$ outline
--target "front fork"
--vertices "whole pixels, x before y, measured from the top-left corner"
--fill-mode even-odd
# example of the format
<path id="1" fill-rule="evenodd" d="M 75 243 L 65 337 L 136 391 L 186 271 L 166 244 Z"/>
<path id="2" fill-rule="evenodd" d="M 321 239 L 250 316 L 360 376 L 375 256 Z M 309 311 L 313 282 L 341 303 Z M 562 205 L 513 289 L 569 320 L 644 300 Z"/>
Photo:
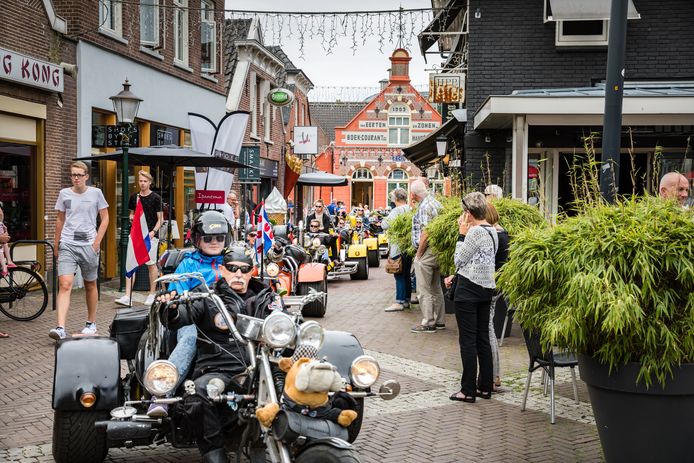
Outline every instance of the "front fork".
<path id="1" fill-rule="evenodd" d="M 260 350 L 259 363 L 259 368 L 258 401 L 257 406 L 261 407 L 270 403 L 280 403 L 276 391 L 267 349 L 264 345 Z M 291 456 L 286 445 L 275 439 L 270 428 L 266 428 L 261 425 L 265 435 L 264 439 L 266 447 L 270 454 L 271 459 L 273 463 L 291 463 Z"/>

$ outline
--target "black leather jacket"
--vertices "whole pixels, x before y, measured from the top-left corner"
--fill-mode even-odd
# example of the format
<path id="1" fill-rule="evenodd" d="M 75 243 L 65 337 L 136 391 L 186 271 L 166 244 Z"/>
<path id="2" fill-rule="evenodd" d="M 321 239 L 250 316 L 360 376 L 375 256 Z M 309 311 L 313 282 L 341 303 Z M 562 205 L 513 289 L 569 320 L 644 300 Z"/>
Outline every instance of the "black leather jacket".
<path id="1" fill-rule="evenodd" d="M 212 372 L 228 372 L 233 374 L 242 372 L 249 363 L 246 349 L 235 341 L 216 306 L 210 299 L 199 299 L 189 304 L 189 308 L 181 307 L 169 307 L 166 314 L 162 314 L 161 319 L 164 325 L 173 329 L 194 323 L 198 330 L 196 349 L 196 357 L 193 375 L 194 379 L 204 374 Z M 265 318 L 272 312 L 276 295 L 271 288 L 258 280 L 251 279 L 246 294 L 240 294 L 230 288 L 225 279 L 220 279 L 215 286 L 215 293 L 219 295 L 232 317 L 239 313 L 259 318 Z"/>

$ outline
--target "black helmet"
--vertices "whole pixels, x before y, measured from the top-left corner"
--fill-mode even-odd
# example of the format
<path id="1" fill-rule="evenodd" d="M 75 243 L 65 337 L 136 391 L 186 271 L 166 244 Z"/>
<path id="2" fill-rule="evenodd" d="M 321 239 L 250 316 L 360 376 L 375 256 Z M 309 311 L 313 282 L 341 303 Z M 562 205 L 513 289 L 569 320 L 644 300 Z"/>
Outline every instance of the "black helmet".
<path id="1" fill-rule="evenodd" d="M 238 241 L 231 244 L 228 248 L 223 251 L 223 263 L 225 264 L 231 262 L 244 262 L 249 264 L 254 265 L 253 255 L 254 251 L 247 243 Z"/>
<path id="2" fill-rule="evenodd" d="M 203 235 L 225 235 L 224 247 L 229 246 L 231 227 L 227 220 L 221 212 L 209 210 L 201 213 L 194 221 L 191 231 L 191 236 L 193 243 L 196 247 L 199 247 L 199 241 Z"/>

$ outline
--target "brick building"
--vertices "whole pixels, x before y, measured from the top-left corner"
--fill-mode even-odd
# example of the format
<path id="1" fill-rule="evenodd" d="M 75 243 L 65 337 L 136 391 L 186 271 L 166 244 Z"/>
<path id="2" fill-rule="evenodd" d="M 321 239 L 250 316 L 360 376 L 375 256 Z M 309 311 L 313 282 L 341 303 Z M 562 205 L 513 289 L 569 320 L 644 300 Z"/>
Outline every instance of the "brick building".
<path id="1" fill-rule="evenodd" d="M 578 8 L 572 8 L 569 0 L 539 0 L 531 2 L 433 0 L 432 5 L 445 8 L 419 36 L 421 51 L 427 55 L 440 54 L 445 72 L 463 72 L 466 76 L 464 93 L 467 118 L 454 140 L 461 147 L 464 175 L 477 187 L 489 181 L 505 185 L 506 193 L 523 200 L 545 199 L 544 208 L 549 216 L 567 208 L 573 199 L 567 174 L 576 153 L 584 153 L 582 138 L 584 134 L 597 133 L 596 151 L 600 156 L 603 117 L 610 2 L 581 2 Z M 685 0 L 666 0 L 655 2 L 632 0 L 629 4 L 625 65 L 621 166 L 619 189 L 621 193 L 631 193 L 629 149 L 632 141 L 628 132 L 632 129 L 636 165 L 639 170 L 636 192 L 648 189 L 658 168 L 661 173 L 677 169 L 688 173 L 694 170 L 686 139 L 694 133 L 694 48 L 694 33 L 690 26 L 694 18 L 694 4 Z M 408 155 L 425 163 L 435 157 L 433 153 L 424 155 L 423 148 L 412 147 Z M 442 52 L 428 51 L 435 43 Z"/>
<path id="2" fill-rule="evenodd" d="M 316 164 L 319 169 L 349 178 L 349 186 L 317 189 L 314 195 L 319 195 L 325 200 L 340 200 L 351 206 L 363 204 L 371 208 L 384 208 L 389 204 L 388 193 L 398 187 L 409 189 L 409 183 L 421 176 L 421 170 L 405 159 L 401 148 L 426 137 L 441 125 L 441 117 L 437 110 L 411 85 L 409 75 L 409 62 L 411 58 L 405 49 L 396 49 L 390 57 L 391 67 L 389 79 L 382 82 L 382 90 L 365 104 L 345 126 L 335 127 L 334 143 L 318 156 Z M 443 183 L 438 181 L 434 188 L 439 192 L 444 193 Z"/>

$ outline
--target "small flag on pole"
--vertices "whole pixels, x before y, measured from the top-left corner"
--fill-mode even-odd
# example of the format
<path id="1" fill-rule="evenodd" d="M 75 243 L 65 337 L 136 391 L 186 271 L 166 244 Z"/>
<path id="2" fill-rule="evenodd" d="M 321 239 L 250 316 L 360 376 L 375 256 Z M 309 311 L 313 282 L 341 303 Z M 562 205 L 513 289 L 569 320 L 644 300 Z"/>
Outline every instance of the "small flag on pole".
<path id="1" fill-rule="evenodd" d="M 131 226 L 127 250 L 126 267 L 126 275 L 129 279 L 134 274 L 139 266 L 149 261 L 149 251 L 151 247 L 150 237 L 141 202 L 138 194 L 133 220 Z"/>
<path id="2" fill-rule="evenodd" d="M 262 257 L 270 250 L 274 243 L 274 236 L 271 222 L 270 224 L 269 218 L 265 209 L 264 206 L 260 209 L 255 246 L 256 246 L 256 253 L 258 258 L 257 262 L 261 262 Z"/>

